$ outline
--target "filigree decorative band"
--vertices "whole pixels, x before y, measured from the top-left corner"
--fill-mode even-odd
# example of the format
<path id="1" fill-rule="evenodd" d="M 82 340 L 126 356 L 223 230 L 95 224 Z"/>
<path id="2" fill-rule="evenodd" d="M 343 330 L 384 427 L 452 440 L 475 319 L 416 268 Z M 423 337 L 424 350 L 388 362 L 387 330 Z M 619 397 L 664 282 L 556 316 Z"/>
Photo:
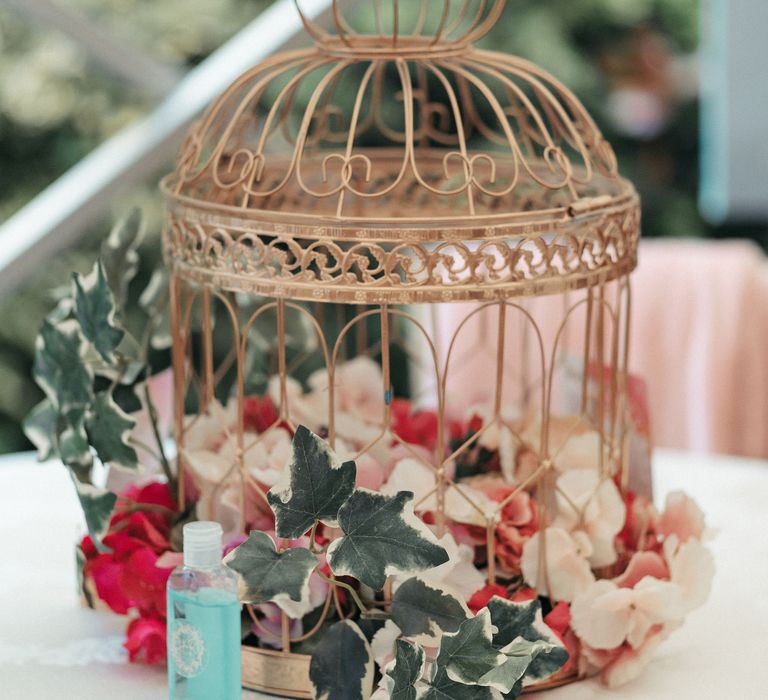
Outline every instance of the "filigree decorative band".
<path id="1" fill-rule="evenodd" d="M 182 277 L 224 289 L 300 299 L 370 303 L 405 303 L 495 299 L 544 294 L 585 287 L 629 273 L 635 266 L 639 226 L 639 208 L 636 200 L 628 200 L 625 205 L 584 219 L 577 216 L 570 224 L 553 230 L 550 234 L 493 235 L 474 241 L 449 240 L 432 243 L 416 240 L 383 241 L 317 236 L 301 237 L 282 233 L 260 234 L 243 226 L 171 215 L 166 231 L 165 244 L 168 261 Z"/>

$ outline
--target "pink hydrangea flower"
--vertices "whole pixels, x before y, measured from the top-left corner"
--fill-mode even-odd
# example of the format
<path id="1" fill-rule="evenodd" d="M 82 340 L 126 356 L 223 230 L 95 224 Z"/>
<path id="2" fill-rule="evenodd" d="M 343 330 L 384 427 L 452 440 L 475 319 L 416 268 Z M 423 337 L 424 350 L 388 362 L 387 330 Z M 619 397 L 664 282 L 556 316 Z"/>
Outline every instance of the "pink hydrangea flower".
<path id="1" fill-rule="evenodd" d="M 590 540 L 582 533 L 578 532 L 573 535 L 562 528 L 550 527 L 545 530 L 535 533 L 524 546 L 521 561 L 521 569 L 526 583 L 537 589 L 540 594 L 547 595 L 557 601 L 571 601 L 595 581 L 588 560 L 592 550 Z M 541 550 L 545 546 L 544 570 L 540 570 Z"/>
<path id="2" fill-rule="evenodd" d="M 701 539 L 705 529 L 705 519 L 704 514 L 694 500 L 681 491 L 671 492 L 667 497 L 664 510 L 659 518 L 658 525 L 659 532 L 665 537 L 676 535 L 682 543 L 686 543 L 690 538 Z"/>

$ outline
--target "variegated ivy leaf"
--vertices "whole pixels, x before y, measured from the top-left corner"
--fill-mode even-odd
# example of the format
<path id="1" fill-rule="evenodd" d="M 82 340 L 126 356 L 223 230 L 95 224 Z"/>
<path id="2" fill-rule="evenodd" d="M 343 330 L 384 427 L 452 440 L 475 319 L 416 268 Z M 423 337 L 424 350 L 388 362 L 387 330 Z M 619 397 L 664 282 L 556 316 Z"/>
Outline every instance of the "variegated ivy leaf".
<path id="1" fill-rule="evenodd" d="M 76 408 L 71 410 L 65 415 L 59 415 L 57 419 L 57 438 L 58 452 L 62 462 L 72 470 L 80 481 L 90 482 L 90 472 L 93 462 L 93 458 L 85 426 L 85 413 L 83 409 Z"/>
<path id="2" fill-rule="evenodd" d="M 331 527 L 338 527 L 338 511 L 351 495 L 355 487 L 356 467 L 354 461 L 341 462 L 326 442 L 303 426 L 299 426 L 293 438 L 289 468 L 283 471 L 283 479 L 268 492 L 268 499 L 276 517 L 276 531 L 279 537 L 298 538 L 308 531 L 316 521 L 321 521 Z"/>
<path id="3" fill-rule="evenodd" d="M 85 341 L 75 320 L 70 319 L 55 325 L 45 320 L 36 341 L 36 349 L 33 374 L 37 382 L 60 413 L 66 412 L 72 408 L 86 407 L 93 397 L 92 386 L 93 375 L 83 360 Z"/>
<path id="4" fill-rule="evenodd" d="M 500 650 L 506 659 L 503 663 L 482 676 L 479 682 L 482 685 L 493 687 L 505 693 L 505 698 L 516 698 L 522 690 L 522 680 L 534 659 L 541 653 L 547 653 L 552 650 L 552 645 L 543 641 L 532 642 L 519 638 Z"/>
<path id="5" fill-rule="evenodd" d="M 45 399 L 35 407 L 24 420 L 23 426 L 26 437 L 36 446 L 38 460 L 43 461 L 55 455 L 56 451 L 54 442 L 57 423 L 57 411 L 49 399 Z"/>
<path id="6" fill-rule="evenodd" d="M 81 545 L 77 544 L 75 549 L 76 557 L 76 569 L 78 588 L 84 602 L 88 608 L 95 609 L 95 604 L 89 586 L 89 580 L 85 575 L 85 568 L 87 561 L 86 556 Z"/>
<path id="7" fill-rule="evenodd" d="M 122 410 L 113 399 L 109 391 L 105 391 L 97 394 L 86 418 L 86 429 L 91 444 L 102 462 L 121 469 L 134 471 L 139 469 L 138 455 L 135 450 L 128 442 L 131 430 L 136 423 L 126 414 Z"/>
<path id="8" fill-rule="evenodd" d="M 404 636 L 413 637 L 424 635 L 435 638 L 444 632 L 455 633 L 470 614 L 466 606 L 459 598 L 431 583 L 426 582 L 414 576 L 406 581 L 397 588 L 392 600 L 390 612 L 391 618 L 400 628 Z"/>
<path id="9" fill-rule="evenodd" d="M 308 601 L 310 576 L 318 564 L 316 558 L 308 549 L 302 548 L 289 549 L 283 552 L 278 552 L 271 537 L 264 532 L 252 531 L 247 540 L 227 555 L 223 562 L 239 576 L 239 595 L 242 602 L 256 604 L 289 600 L 296 602 Z"/>
<path id="10" fill-rule="evenodd" d="M 448 553 L 439 544 L 431 530 L 413 513 L 412 492 L 402 491 L 393 496 L 388 496 L 363 489 L 357 489 L 338 512 L 338 522 L 345 536 L 334 541 L 327 550 L 328 561 L 334 573 L 339 576 L 351 576 L 374 590 L 382 590 L 388 576 L 398 574 L 411 575 L 439 566 L 448 560 Z"/>
<path id="11" fill-rule="evenodd" d="M 141 306 L 151 318 L 154 328 L 151 339 L 151 346 L 155 349 L 161 350 L 169 348 L 172 343 L 170 328 L 169 281 L 167 271 L 163 268 L 158 268 L 154 272 L 148 285 L 142 293 L 139 300 Z"/>
<path id="12" fill-rule="evenodd" d="M 481 678 L 504 663 L 506 659 L 492 644 L 492 628 L 490 612 L 485 607 L 473 617 L 466 620 L 461 624 L 457 632 L 444 635 L 441 640 L 440 649 L 436 662 L 437 667 L 445 670 L 452 680 L 468 685 L 487 685 L 503 691 L 496 683 L 482 683 Z"/>
<path id="13" fill-rule="evenodd" d="M 94 369 L 95 374 L 108 379 L 113 383 L 120 386 L 127 386 L 132 387 L 142 380 L 146 378 L 147 365 L 142 362 L 134 360 L 127 360 L 124 355 L 119 363 L 106 363 L 97 365 Z M 116 353 L 126 355 L 135 352 L 135 340 L 129 336 L 126 336 L 121 344 L 116 349 Z"/>
<path id="14" fill-rule="evenodd" d="M 121 409 L 121 410 L 127 414 L 133 413 L 141 410 L 143 406 L 141 399 L 137 392 L 142 385 L 126 386 L 118 384 L 112 389 L 112 397 L 115 402 Z"/>
<path id="15" fill-rule="evenodd" d="M 417 688 L 424 672 L 426 662 L 424 650 L 420 646 L 399 638 L 396 642 L 396 653 L 394 666 L 388 669 L 385 674 L 390 678 L 389 686 L 390 700 L 417 700 L 418 694 Z"/>
<path id="16" fill-rule="evenodd" d="M 121 307 L 125 301 L 129 284 L 138 270 L 139 258 L 137 251 L 138 246 L 143 236 L 143 224 L 141 210 L 133 209 L 129 214 L 117 223 L 101 246 L 100 253 L 100 258 L 106 278 L 116 304 Z"/>
<path id="17" fill-rule="evenodd" d="M 55 325 L 67 319 L 71 318 L 74 307 L 74 302 L 71 296 L 66 296 L 58 300 L 56 307 L 46 317 L 48 321 Z"/>
<path id="18" fill-rule="evenodd" d="M 490 612 L 492 622 L 497 630 L 493 638 L 494 647 L 503 649 L 520 637 L 530 642 L 541 641 L 547 643 L 547 648 L 541 648 L 535 655 L 525 675 L 526 682 L 544 680 L 562 668 L 570 657 L 564 646 L 543 620 L 540 601 L 536 599 L 523 602 L 514 602 L 496 596 L 489 601 L 487 606 Z"/>
<path id="19" fill-rule="evenodd" d="M 91 272 L 85 276 L 75 273 L 73 277 L 75 308 L 75 314 L 84 336 L 94 347 L 102 358 L 108 362 L 112 360 L 114 351 L 124 336 L 124 331 L 115 324 L 116 306 L 101 263 L 96 262 Z"/>
<path id="20" fill-rule="evenodd" d="M 445 668 L 436 667 L 433 677 L 423 695 L 419 695 L 419 700 L 502 700 L 502 695 L 496 690 L 489 687 L 474 685 L 466 685 L 455 681 L 448 676 Z"/>
<path id="21" fill-rule="evenodd" d="M 73 477 L 79 499 L 85 518 L 89 533 L 96 547 L 101 551 L 105 551 L 106 547 L 102 543 L 102 539 L 107 531 L 117 498 L 115 494 L 111 492 L 80 481 Z"/>
<path id="22" fill-rule="evenodd" d="M 374 662 L 370 646 L 364 634 L 356 624 L 348 619 L 331 626 L 324 635 L 322 642 L 312 656 L 309 675 L 314 689 L 313 697 L 317 700 L 366 700 L 371 696 L 374 676 Z"/>

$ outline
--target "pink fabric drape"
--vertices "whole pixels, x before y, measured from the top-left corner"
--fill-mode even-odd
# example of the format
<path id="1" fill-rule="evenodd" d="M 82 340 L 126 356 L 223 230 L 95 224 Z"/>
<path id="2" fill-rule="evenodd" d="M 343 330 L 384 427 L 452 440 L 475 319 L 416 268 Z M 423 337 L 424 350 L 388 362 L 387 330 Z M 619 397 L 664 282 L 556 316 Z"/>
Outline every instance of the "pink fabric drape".
<path id="1" fill-rule="evenodd" d="M 658 446 L 768 458 L 768 262 L 758 247 L 747 241 L 714 242 L 668 239 L 646 241 L 641 245 L 639 266 L 633 278 L 633 316 L 630 367 L 647 381 L 654 443 Z"/>
<path id="2" fill-rule="evenodd" d="M 654 445 L 688 450 L 768 457 L 768 261 L 756 245 L 747 241 L 714 242 L 685 239 L 645 240 L 641 245 L 639 266 L 632 278 L 632 317 L 630 343 L 630 371 L 646 381 L 651 421 L 651 438 Z M 495 388 L 496 332 L 483 333 L 478 326 L 463 330 L 452 355 L 446 394 L 449 408 L 454 397 L 460 397 L 463 406 L 489 401 Z M 557 296 L 525 300 L 526 309 L 532 313 L 541 331 L 547 353 L 563 316 L 563 300 Z M 444 353 L 459 323 L 474 307 L 465 303 L 439 306 L 439 343 Z M 521 331 L 520 314 L 510 312 L 506 328 L 506 353 L 513 353 Z M 562 342 L 566 348 L 580 347 L 579 329 L 584 327 L 584 319 L 576 314 L 571 321 L 572 331 Z M 507 371 L 504 383 L 504 403 L 520 384 L 520 376 Z M 529 359 L 526 377 L 539 376 L 534 358 Z M 495 329 L 493 315 L 488 322 Z"/>

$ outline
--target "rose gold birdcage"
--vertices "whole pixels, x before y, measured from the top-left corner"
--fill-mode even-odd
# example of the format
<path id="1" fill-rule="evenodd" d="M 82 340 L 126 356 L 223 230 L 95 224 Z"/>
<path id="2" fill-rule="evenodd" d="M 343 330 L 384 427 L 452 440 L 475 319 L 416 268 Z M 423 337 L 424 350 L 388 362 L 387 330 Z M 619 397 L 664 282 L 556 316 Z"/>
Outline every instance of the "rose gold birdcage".
<path id="1" fill-rule="evenodd" d="M 233 445 L 221 488 L 238 485 L 239 527 L 247 527 L 249 499 L 265 499 L 264 488 L 248 471 L 249 454 L 275 430 L 303 422 L 292 376 L 305 380 L 310 368 L 327 372 L 324 415 L 330 443 L 343 442 L 357 459 L 385 444 L 396 445 L 433 471 L 437 534 L 446 528 L 446 499 L 452 492 L 475 508 L 455 474 L 455 463 L 486 440 L 506 449 L 516 470 L 526 459 L 530 468 L 515 489 L 535 489 L 545 524 L 554 465 L 575 439 L 593 445 L 593 464 L 602 479 L 628 480 L 627 358 L 630 293 L 628 275 L 635 266 L 640 226 L 639 200 L 632 185 L 618 175 L 614 153 L 578 99 L 548 73 L 520 58 L 475 47 L 502 15 L 504 0 L 374 2 L 332 6 L 335 30 L 330 33 L 302 18 L 315 46 L 276 55 L 243 74 L 188 132 L 175 172 L 161 183 L 168 207 L 164 254 L 171 272 L 173 348 L 181 506 L 185 505 L 185 457 L 194 420 L 216 420 L 211 402 L 231 398 L 235 416 L 221 429 Z M 290 651 L 321 627 L 297 632 L 284 614 L 276 651 L 245 649 L 245 684 L 294 697 L 309 697 L 306 657 Z M 338 421 L 346 378 L 340 367 L 353 357 L 372 357 L 381 368 L 379 403 L 366 420 L 377 429 L 363 443 Z M 392 431 L 393 398 L 407 391 L 416 405 L 433 409 L 438 416 L 437 440 L 429 453 L 404 441 Z M 252 382 L 256 355 L 262 375 L 275 374 L 272 389 L 279 417 L 260 434 L 249 430 L 243 413 Z M 462 442 L 451 438 L 451 425 L 471 408 L 485 416 L 482 428 Z M 498 513 L 480 511 L 487 536 L 489 580 L 497 578 L 495 525 Z M 354 11 L 365 5 L 369 31 L 353 31 Z M 300 326 L 309 340 L 297 349 L 291 335 Z M 329 592 L 323 615 L 340 601 Z M 198 418 L 183 418 L 191 405 Z"/>

